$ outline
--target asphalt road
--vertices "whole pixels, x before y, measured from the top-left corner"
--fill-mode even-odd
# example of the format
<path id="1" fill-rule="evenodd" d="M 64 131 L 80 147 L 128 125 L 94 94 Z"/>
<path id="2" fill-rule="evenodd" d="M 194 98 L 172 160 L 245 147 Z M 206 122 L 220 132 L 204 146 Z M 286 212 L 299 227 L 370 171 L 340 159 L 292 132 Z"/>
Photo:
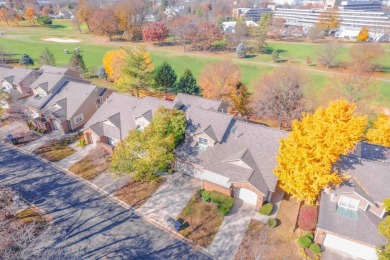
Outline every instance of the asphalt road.
<path id="1" fill-rule="evenodd" d="M 36 205 L 52 217 L 54 222 L 52 228 L 55 234 L 38 246 L 35 250 L 40 250 L 45 247 L 60 247 L 71 253 L 76 253 L 83 259 L 209 259 L 186 244 L 172 237 L 135 214 L 132 210 L 125 209 L 84 184 L 76 180 L 59 170 L 34 158 L 0 144 L 0 185 L 9 186 L 21 193 L 24 199 Z"/>

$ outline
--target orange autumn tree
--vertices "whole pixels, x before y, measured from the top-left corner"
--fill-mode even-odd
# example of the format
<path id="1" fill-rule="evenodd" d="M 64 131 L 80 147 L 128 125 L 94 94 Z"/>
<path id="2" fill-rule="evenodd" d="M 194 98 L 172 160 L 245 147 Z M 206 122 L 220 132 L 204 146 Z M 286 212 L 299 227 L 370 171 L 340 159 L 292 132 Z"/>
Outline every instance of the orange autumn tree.
<path id="1" fill-rule="evenodd" d="M 202 96 L 208 98 L 220 100 L 229 101 L 230 97 L 229 96 L 231 91 L 240 83 L 241 79 L 241 74 L 238 66 L 230 62 L 226 61 L 220 61 L 222 62 L 210 64 L 205 67 L 199 78 L 200 86 L 202 90 Z"/>
<path id="2" fill-rule="evenodd" d="M 292 125 L 292 130 L 290 134 L 287 138 L 281 140 L 281 144 L 279 152 L 277 156 L 278 165 L 273 172 L 279 177 L 281 188 L 293 196 L 310 204 L 314 204 L 321 190 L 331 185 L 335 185 L 342 182 L 342 177 L 331 167 L 340 160 L 340 155 L 346 155 L 352 150 L 356 142 L 361 140 L 367 121 L 366 116 L 359 116 L 355 114 L 355 105 L 344 100 L 332 101 L 327 108 L 319 108 L 312 114 L 308 113 L 303 115 L 300 121 L 295 120 Z"/>
<path id="3" fill-rule="evenodd" d="M 373 128 L 369 129 L 366 134 L 366 137 L 369 142 L 375 144 L 390 147 L 390 116 L 386 116 L 385 114 L 381 114 L 375 122 Z"/>
<path id="4" fill-rule="evenodd" d="M 37 16 L 37 13 L 35 9 L 31 7 L 28 7 L 25 12 L 25 17 L 27 21 L 29 21 L 32 26 L 35 26 L 35 20 Z"/>
<path id="5" fill-rule="evenodd" d="M 108 51 L 103 58 L 103 65 L 106 72 L 110 80 L 116 82 L 120 80 L 123 76 L 122 69 L 123 67 L 128 54 L 127 54 L 126 50 L 122 49 L 118 49 L 120 50 L 116 50 Z"/>
<path id="6" fill-rule="evenodd" d="M 367 40 L 369 37 L 369 31 L 367 27 L 363 27 L 357 36 L 357 40 L 360 41 L 367 41 Z"/>

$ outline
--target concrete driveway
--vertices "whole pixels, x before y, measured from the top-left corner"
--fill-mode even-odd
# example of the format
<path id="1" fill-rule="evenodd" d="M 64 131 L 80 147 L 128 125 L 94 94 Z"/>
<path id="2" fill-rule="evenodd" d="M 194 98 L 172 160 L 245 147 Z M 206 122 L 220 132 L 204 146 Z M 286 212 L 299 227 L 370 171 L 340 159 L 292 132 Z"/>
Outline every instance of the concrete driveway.
<path id="1" fill-rule="evenodd" d="M 89 145 L 82 147 L 75 147 L 76 145 L 77 144 L 72 144 L 71 147 L 77 151 L 73 154 L 56 163 L 58 166 L 64 169 L 69 169 L 72 165 L 86 157 L 89 153 L 94 147 L 93 145 Z"/>
<path id="2" fill-rule="evenodd" d="M 24 123 L 17 121 L 15 121 L 11 123 L 2 127 L 0 127 L 0 140 L 1 140 L 5 139 L 8 134 L 15 134 L 15 133 L 28 130 L 28 126 Z"/>
<path id="3" fill-rule="evenodd" d="M 212 243 L 207 249 L 218 259 L 222 259 L 226 260 L 235 258 L 235 255 L 241 243 L 254 213 L 255 206 L 245 203 L 241 200 L 236 199 L 234 205 L 232 209 L 224 219 L 222 224 Z"/>
<path id="4" fill-rule="evenodd" d="M 58 130 L 54 130 L 47 134 L 45 134 L 40 138 L 27 144 L 20 149 L 22 149 L 29 152 L 32 152 L 47 142 L 54 139 L 58 139 L 62 137 L 63 136 L 61 132 Z"/>
<path id="5" fill-rule="evenodd" d="M 89 182 L 91 182 L 101 189 L 110 194 L 114 193 L 122 187 L 128 183 L 131 178 L 127 175 L 121 176 L 123 177 L 117 178 L 113 177 L 112 173 L 105 171 L 107 172 L 103 172 L 96 177 L 94 179 Z"/>
<path id="6" fill-rule="evenodd" d="M 38 253 L 46 248 L 63 248 L 68 254 L 76 254 L 78 259 L 209 259 L 207 257 L 181 241 L 174 238 L 167 233 L 147 222 L 133 211 L 125 209 L 85 184 L 73 178 L 61 171 L 35 158 L 0 144 L 0 183 L 5 186 L 9 186 L 21 193 L 22 197 L 29 202 L 33 203 L 53 218 L 52 234 L 32 249 Z"/>
<path id="7" fill-rule="evenodd" d="M 167 180 L 160 187 L 141 207 L 136 210 L 147 217 L 151 218 L 161 224 L 166 226 L 166 219 L 169 217 L 176 218 L 181 212 L 191 198 L 195 193 L 201 186 L 200 180 L 196 179 L 184 174 L 178 172 L 171 175 L 167 175 Z"/>

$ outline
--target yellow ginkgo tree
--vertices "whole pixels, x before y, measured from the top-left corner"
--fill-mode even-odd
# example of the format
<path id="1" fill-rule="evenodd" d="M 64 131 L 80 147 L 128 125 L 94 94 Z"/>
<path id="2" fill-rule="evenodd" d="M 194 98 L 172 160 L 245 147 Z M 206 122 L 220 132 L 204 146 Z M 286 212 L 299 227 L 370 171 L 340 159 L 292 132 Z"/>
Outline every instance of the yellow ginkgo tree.
<path id="1" fill-rule="evenodd" d="M 386 116 L 385 114 L 381 114 L 375 122 L 373 127 L 367 131 L 366 136 L 367 140 L 371 143 L 379 145 L 386 146 L 390 147 L 390 116 Z"/>
<path id="2" fill-rule="evenodd" d="M 280 187 L 293 196 L 310 204 L 314 204 L 322 189 L 329 186 L 338 184 L 342 181 L 342 177 L 338 172 L 334 171 L 332 166 L 340 159 L 340 155 L 345 155 L 352 150 L 356 142 L 361 140 L 367 121 L 366 116 L 360 116 L 355 114 L 355 105 L 344 100 L 332 101 L 327 108 L 319 108 L 312 114 L 307 113 L 303 115 L 300 121 L 295 120 L 292 125 L 292 130 L 289 136 L 281 141 L 281 145 L 277 157 L 278 165 L 274 171 L 280 181 Z"/>

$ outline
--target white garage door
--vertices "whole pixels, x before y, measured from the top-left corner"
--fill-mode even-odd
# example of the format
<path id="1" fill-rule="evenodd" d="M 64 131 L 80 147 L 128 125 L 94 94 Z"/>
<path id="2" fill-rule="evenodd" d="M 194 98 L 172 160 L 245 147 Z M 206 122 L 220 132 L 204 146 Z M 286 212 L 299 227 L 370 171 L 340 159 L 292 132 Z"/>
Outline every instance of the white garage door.
<path id="1" fill-rule="evenodd" d="M 253 205 L 256 205 L 257 199 L 257 194 L 250 190 L 244 188 L 240 188 L 239 191 L 239 199 L 242 199 L 243 201 Z"/>
<path id="2" fill-rule="evenodd" d="M 327 233 L 323 244 L 326 247 L 328 247 L 348 254 L 359 258 L 370 260 L 378 259 L 374 248 L 363 245 L 334 235 L 330 234 Z"/>

